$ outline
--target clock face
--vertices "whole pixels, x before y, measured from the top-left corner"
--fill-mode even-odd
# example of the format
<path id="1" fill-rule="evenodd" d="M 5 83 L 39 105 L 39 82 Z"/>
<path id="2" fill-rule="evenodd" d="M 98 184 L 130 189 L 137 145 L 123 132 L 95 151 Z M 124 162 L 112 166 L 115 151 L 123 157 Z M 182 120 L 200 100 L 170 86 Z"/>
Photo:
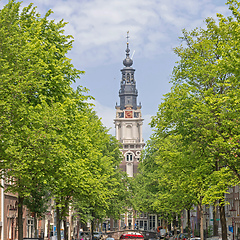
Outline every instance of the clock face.
<path id="1" fill-rule="evenodd" d="M 125 111 L 125 118 L 132 118 L 133 116 L 133 112 L 131 111 Z"/>

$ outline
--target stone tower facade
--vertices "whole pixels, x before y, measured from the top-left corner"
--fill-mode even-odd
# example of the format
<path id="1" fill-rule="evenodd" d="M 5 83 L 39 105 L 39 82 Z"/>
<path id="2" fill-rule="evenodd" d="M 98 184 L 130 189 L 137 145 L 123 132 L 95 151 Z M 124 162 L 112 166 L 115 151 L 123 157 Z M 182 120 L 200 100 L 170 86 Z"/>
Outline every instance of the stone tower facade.
<path id="1" fill-rule="evenodd" d="M 136 88 L 136 81 L 134 76 L 135 70 L 131 67 L 134 61 L 129 57 L 130 53 L 129 44 L 127 41 L 126 57 L 123 61 L 124 69 L 121 69 L 122 77 L 120 84 L 119 96 L 120 98 L 120 105 L 116 105 L 116 117 L 114 120 L 115 127 L 116 137 L 122 145 L 123 160 L 120 166 L 127 173 L 129 177 L 133 177 L 137 172 L 140 156 L 142 150 L 145 145 L 142 136 L 142 129 L 143 121 L 141 111 L 141 104 L 137 105 L 137 100 L 138 92 Z"/>

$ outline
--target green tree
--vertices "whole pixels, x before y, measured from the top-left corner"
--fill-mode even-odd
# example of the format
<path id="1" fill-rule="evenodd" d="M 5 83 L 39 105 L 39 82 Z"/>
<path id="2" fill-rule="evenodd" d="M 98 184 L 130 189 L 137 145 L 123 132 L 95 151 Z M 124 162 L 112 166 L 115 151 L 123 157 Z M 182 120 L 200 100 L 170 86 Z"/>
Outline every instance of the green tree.
<path id="1" fill-rule="evenodd" d="M 239 63 L 239 22 L 240 16 L 239 9 L 240 5 L 237 0 L 227 1 L 232 14 L 228 19 L 218 13 L 218 23 L 210 18 L 206 19 L 206 29 L 198 29 L 188 32 L 183 29 L 182 46 L 173 49 L 180 59 L 173 71 L 172 81 L 173 85 L 171 92 L 165 96 L 164 100 L 160 105 L 157 115 L 152 119 L 152 125 L 155 129 L 155 139 L 158 143 L 157 147 L 161 146 L 159 143 L 174 137 L 179 136 L 179 144 L 175 144 L 171 149 L 171 153 L 174 153 L 173 149 L 180 153 L 180 158 L 173 159 L 176 164 L 184 174 L 182 174 L 171 167 L 171 154 L 168 154 L 167 159 L 170 163 L 164 162 L 164 153 L 169 146 L 165 144 L 163 149 L 154 151 L 153 160 L 158 159 L 156 152 L 159 156 L 161 166 L 166 172 L 165 165 L 170 171 L 170 175 L 173 181 L 173 186 L 166 176 L 167 190 L 172 189 L 177 186 L 183 190 L 188 186 L 191 186 L 197 201 L 200 205 L 208 203 L 212 204 L 218 201 L 220 208 L 223 240 L 227 238 L 226 224 L 224 212 L 224 195 L 227 191 L 229 186 L 239 183 L 239 128 L 238 126 L 240 105 L 239 82 L 239 73 L 238 69 Z M 164 197 L 174 196 L 174 192 L 170 191 L 170 195 L 162 195 L 160 204 L 164 203 Z M 161 171 L 160 179 L 164 179 L 165 173 Z M 177 173 L 176 177 L 172 177 L 175 171 Z M 201 238 L 203 238 L 203 231 L 201 231 Z"/>
<path id="2" fill-rule="evenodd" d="M 207 165 L 202 162 L 201 167 L 210 165 L 213 169 L 217 163 L 218 167 L 212 173 L 211 178 L 206 178 L 211 194 L 211 199 L 203 198 L 206 202 L 212 202 L 218 198 L 221 211 L 222 235 L 226 240 L 226 226 L 224 214 L 224 194 L 232 183 L 229 179 L 229 172 L 239 178 L 239 167 L 236 163 L 236 159 L 239 151 L 238 145 L 239 133 L 237 125 L 239 113 L 239 85 L 235 71 L 227 66 L 230 64 L 230 56 L 236 56 L 239 44 L 236 38 L 235 29 L 238 24 L 238 12 L 239 4 L 235 1 L 229 1 L 228 3 L 232 12 L 232 16 L 226 19 L 222 15 L 218 15 L 219 19 L 219 24 L 210 18 L 206 20 L 206 29 L 196 29 L 188 33 L 184 29 L 182 39 L 185 44 L 175 49 L 175 52 L 180 58 L 178 65 L 174 68 L 172 80 L 174 85 L 170 94 L 166 96 L 165 102 L 159 107 L 159 111 L 155 123 L 158 128 L 161 124 L 161 130 L 172 134 L 177 133 L 182 135 L 182 142 L 186 145 L 199 146 L 198 149 L 205 155 L 198 155 L 198 157 L 204 156 L 203 160 L 206 161 Z"/>
<path id="3" fill-rule="evenodd" d="M 68 96 L 72 94 L 72 90 L 70 84 L 78 78 L 81 71 L 75 69 L 66 55 L 71 48 L 72 44 L 71 37 L 63 35 L 63 28 L 66 24 L 62 21 L 56 23 L 47 19 L 51 12 L 50 10 L 43 18 L 38 14 L 32 4 L 20 11 L 20 3 L 15 1 L 10 1 L 0 12 L 0 61 L 1 65 L 0 74 L 0 119 L 1 135 L 0 152 L 2 176 L 11 182 L 9 190 L 18 194 L 18 221 L 19 239 L 23 239 L 22 224 L 22 210 L 23 200 L 28 197 L 33 193 L 37 183 L 47 185 L 55 171 L 61 165 L 63 145 L 58 141 L 61 136 L 57 133 L 63 126 L 61 103 Z"/>
<path id="4" fill-rule="evenodd" d="M 144 194 L 143 200 L 147 198 L 146 203 L 141 204 L 141 198 L 137 204 L 141 207 L 144 204 L 146 212 L 154 212 L 160 214 L 162 218 L 169 221 L 172 221 L 176 227 L 176 216 L 181 214 L 184 209 L 190 210 L 193 204 L 197 204 L 199 188 L 199 184 L 196 184 L 196 179 L 200 177 L 195 172 L 195 174 L 191 171 L 197 166 L 198 162 L 190 160 L 192 159 L 187 152 L 181 145 L 181 136 L 175 135 L 163 136 L 153 135 L 148 143 L 143 155 L 143 160 L 140 166 L 140 174 L 136 177 L 142 180 L 142 184 L 141 185 L 143 190 L 140 195 Z M 141 192 L 141 189 L 136 190 Z M 138 196 L 137 192 L 135 196 Z"/>
<path id="5" fill-rule="evenodd" d="M 65 154 L 61 168 L 57 169 L 53 183 L 52 190 L 56 202 L 58 217 L 58 230 L 60 225 L 61 220 L 65 221 L 70 204 L 74 201 L 85 201 L 89 206 L 88 211 L 92 210 L 97 217 L 102 219 L 107 208 L 106 204 L 110 205 L 107 201 L 116 192 L 115 188 L 119 185 L 118 182 L 121 178 L 116 179 L 115 175 L 120 176 L 117 169 L 120 159 L 120 153 L 118 145 L 108 133 L 94 112 L 86 106 L 81 108 L 78 106 L 72 107 L 72 103 L 70 100 L 70 104 L 65 104 L 65 118 L 68 120 L 62 133 L 61 145 L 66 149 Z M 85 208 L 83 204 L 79 204 Z M 58 184 L 54 184 L 56 181 Z"/>
<path id="6" fill-rule="evenodd" d="M 47 210 L 49 203 L 50 197 L 50 193 L 48 189 L 45 184 L 36 183 L 35 189 L 33 188 L 32 187 L 32 191 L 29 195 L 29 196 L 24 198 L 23 204 L 25 205 L 32 215 L 34 219 L 34 238 L 38 238 L 37 233 L 37 220 L 43 217 Z"/>
<path id="7" fill-rule="evenodd" d="M 118 167 L 121 160 L 118 143 L 108 133 L 96 115 L 90 108 L 89 104 L 85 102 L 89 97 L 85 96 L 85 90 L 80 87 L 75 91 L 70 87 L 71 83 L 77 79 L 82 72 L 75 69 L 66 55 L 72 46 L 71 36 L 65 36 L 63 29 L 65 25 L 64 21 L 57 22 L 48 20 L 51 10 L 42 18 L 31 4 L 20 12 L 20 3 L 12 0 L 0 11 L 0 48 L 1 74 L 0 89 L 1 93 L 0 110 L 1 142 L 0 146 L 2 177 L 12 182 L 8 190 L 18 194 L 18 219 L 19 239 L 23 239 L 22 218 L 22 208 L 24 199 L 30 209 L 40 213 L 43 209 L 36 209 L 31 202 L 37 200 L 44 200 L 36 187 L 43 191 L 48 190 L 55 199 L 58 218 L 58 240 L 60 236 L 60 221 L 65 219 L 69 207 L 73 200 L 86 201 L 89 213 L 90 209 L 97 218 L 103 218 L 108 214 L 117 215 L 122 207 L 121 202 L 124 198 L 124 178 Z"/>
<path id="8" fill-rule="evenodd" d="M 126 184 L 125 186 L 126 177 L 123 172 L 118 168 L 122 158 L 122 154 L 119 150 L 119 145 L 115 138 L 108 134 L 108 132 L 97 117 L 93 111 L 90 115 L 90 119 L 87 119 L 87 125 L 84 129 L 88 132 L 89 136 L 87 144 L 88 149 L 85 152 L 85 156 L 87 160 L 86 168 L 90 171 L 90 176 L 85 181 L 82 192 L 77 193 L 73 199 L 76 210 L 77 209 L 82 221 L 90 220 L 92 224 L 91 231 L 95 230 L 93 224 L 97 218 L 100 221 L 107 217 L 115 217 L 119 218 L 124 206 L 126 191 Z"/>

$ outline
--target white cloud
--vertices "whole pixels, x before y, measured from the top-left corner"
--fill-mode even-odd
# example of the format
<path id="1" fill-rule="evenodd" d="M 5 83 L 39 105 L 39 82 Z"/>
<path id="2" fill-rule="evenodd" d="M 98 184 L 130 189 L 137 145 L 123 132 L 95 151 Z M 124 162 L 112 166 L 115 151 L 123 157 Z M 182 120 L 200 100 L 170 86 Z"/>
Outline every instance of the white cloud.
<path id="1" fill-rule="evenodd" d="M 186 28 L 191 29 L 203 24 L 204 17 L 215 15 L 217 6 L 213 6 L 213 1 L 207 0 L 200 1 L 198 0 L 174 0 L 170 1 L 158 0 L 152 0 L 148 1 L 142 0 L 130 0 L 126 1 L 120 0 L 104 0 L 82 1 L 57 1 L 55 6 L 53 6 L 53 10 L 58 18 L 62 17 L 70 22 L 67 31 L 75 37 L 75 50 L 79 57 L 79 61 L 86 66 L 89 64 L 101 64 L 109 61 L 113 62 L 119 60 L 119 55 L 122 54 L 122 47 L 119 47 L 119 42 L 122 42 L 129 29 L 131 37 L 138 57 L 147 57 L 150 55 L 158 55 L 165 51 L 170 51 L 171 47 L 166 47 L 170 41 L 177 41 L 177 36 L 179 36 L 182 28 Z M 111 57 L 108 53 L 111 48 Z"/>
<path id="2" fill-rule="evenodd" d="M 80 66 L 99 65 L 103 63 L 114 62 L 118 61 L 122 53 L 122 46 L 125 44 L 123 39 L 129 29 L 131 37 L 130 41 L 136 51 L 137 57 L 147 57 L 160 54 L 165 51 L 171 51 L 170 42 L 176 42 L 182 28 L 191 29 L 203 25 L 203 20 L 208 16 L 215 16 L 217 12 L 226 12 L 225 0 L 220 0 L 217 2 L 213 0 L 173 0 L 169 1 L 163 0 L 88 0 L 59 0 L 57 1 L 43 0 L 36 3 L 40 12 L 45 13 L 50 7 L 55 13 L 51 16 L 57 20 L 63 19 L 69 23 L 66 29 L 66 33 L 73 35 L 75 39 L 74 49 L 75 59 L 78 55 L 78 61 Z M 27 0 L 22 3 L 26 5 L 31 1 Z M 111 54 L 108 53 L 110 48 Z M 120 48 L 119 43 L 122 44 Z"/>

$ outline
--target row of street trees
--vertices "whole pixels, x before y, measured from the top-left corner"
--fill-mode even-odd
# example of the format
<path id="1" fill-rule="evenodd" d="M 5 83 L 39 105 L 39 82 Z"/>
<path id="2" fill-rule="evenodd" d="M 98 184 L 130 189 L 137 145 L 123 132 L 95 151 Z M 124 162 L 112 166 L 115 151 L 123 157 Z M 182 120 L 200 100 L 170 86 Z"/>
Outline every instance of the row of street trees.
<path id="1" fill-rule="evenodd" d="M 87 90 L 80 86 L 74 91 L 71 87 L 71 83 L 76 81 L 83 72 L 75 69 L 66 55 L 72 46 L 72 37 L 64 35 L 65 21 L 56 22 L 48 19 L 51 13 L 49 10 L 43 18 L 31 4 L 21 10 L 20 2 L 10 0 L 8 4 L 0 10 L 0 135 L 0 157 L 1 177 L 10 184 L 7 190 L 18 194 L 18 239 L 23 240 L 23 205 L 26 204 L 28 208 L 36 217 L 40 217 L 46 210 L 49 198 L 54 198 L 56 204 L 58 240 L 60 240 L 60 221 L 65 221 L 71 204 L 83 220 L 102 219 L 107 216 L 119 217 L 125 203 L 127 182 L 125 177 L 118 167 L 121 160 L 121 154 L 116 140 L 108 134 L 108 132 L 87 102 L 91 97 L 86 94 Z"/>
<path id="2" fill-rule="evenodd" d="M 240 115 L 240 59 L 239 55 L 240 49 L 240 3 L 236 0 L 228 0 L 227 3 L 231 12 L 229 18 L 217 13 L 218 20 L 217 22 L 210 18 L 206 19 L 206 27 L 195 29 L 189 32 L 183 29 L 182 45 L 173 50 L 180 59 L 173 70 L 172 79 L 172 89 L 164 98 L 155 117 L 152 118 L 151 125 L 154 131 L 144 153 L 139 175 L 136 179 L 136 185 L 142 185 L 142 189 L 136 186 L 137 192 L 142 191 L 141 199 L 138 199 L 139 193 L 135 196 L 138 201 L 139 211 L 157 212 L 166 218 L 173 219 L 184 209 L 188 210 L 189 227 L 190 229 L 190 210 L 193 205 L 198 206 L 200 212 L 201 224 L 200 236 L 203 240 L 203 204 L 210 204 L 214 206 L 219 206 L 223 240 L 227 240 L 227 232 L 225 216 L 225 196 L 229 187 L 238 184 L 240 180 L 240 149 L 239 145 L 240 137 L 240 129 L 239 125 Z M 214 232 L 217 236 L 216 216 L 214 216 Z"/>

